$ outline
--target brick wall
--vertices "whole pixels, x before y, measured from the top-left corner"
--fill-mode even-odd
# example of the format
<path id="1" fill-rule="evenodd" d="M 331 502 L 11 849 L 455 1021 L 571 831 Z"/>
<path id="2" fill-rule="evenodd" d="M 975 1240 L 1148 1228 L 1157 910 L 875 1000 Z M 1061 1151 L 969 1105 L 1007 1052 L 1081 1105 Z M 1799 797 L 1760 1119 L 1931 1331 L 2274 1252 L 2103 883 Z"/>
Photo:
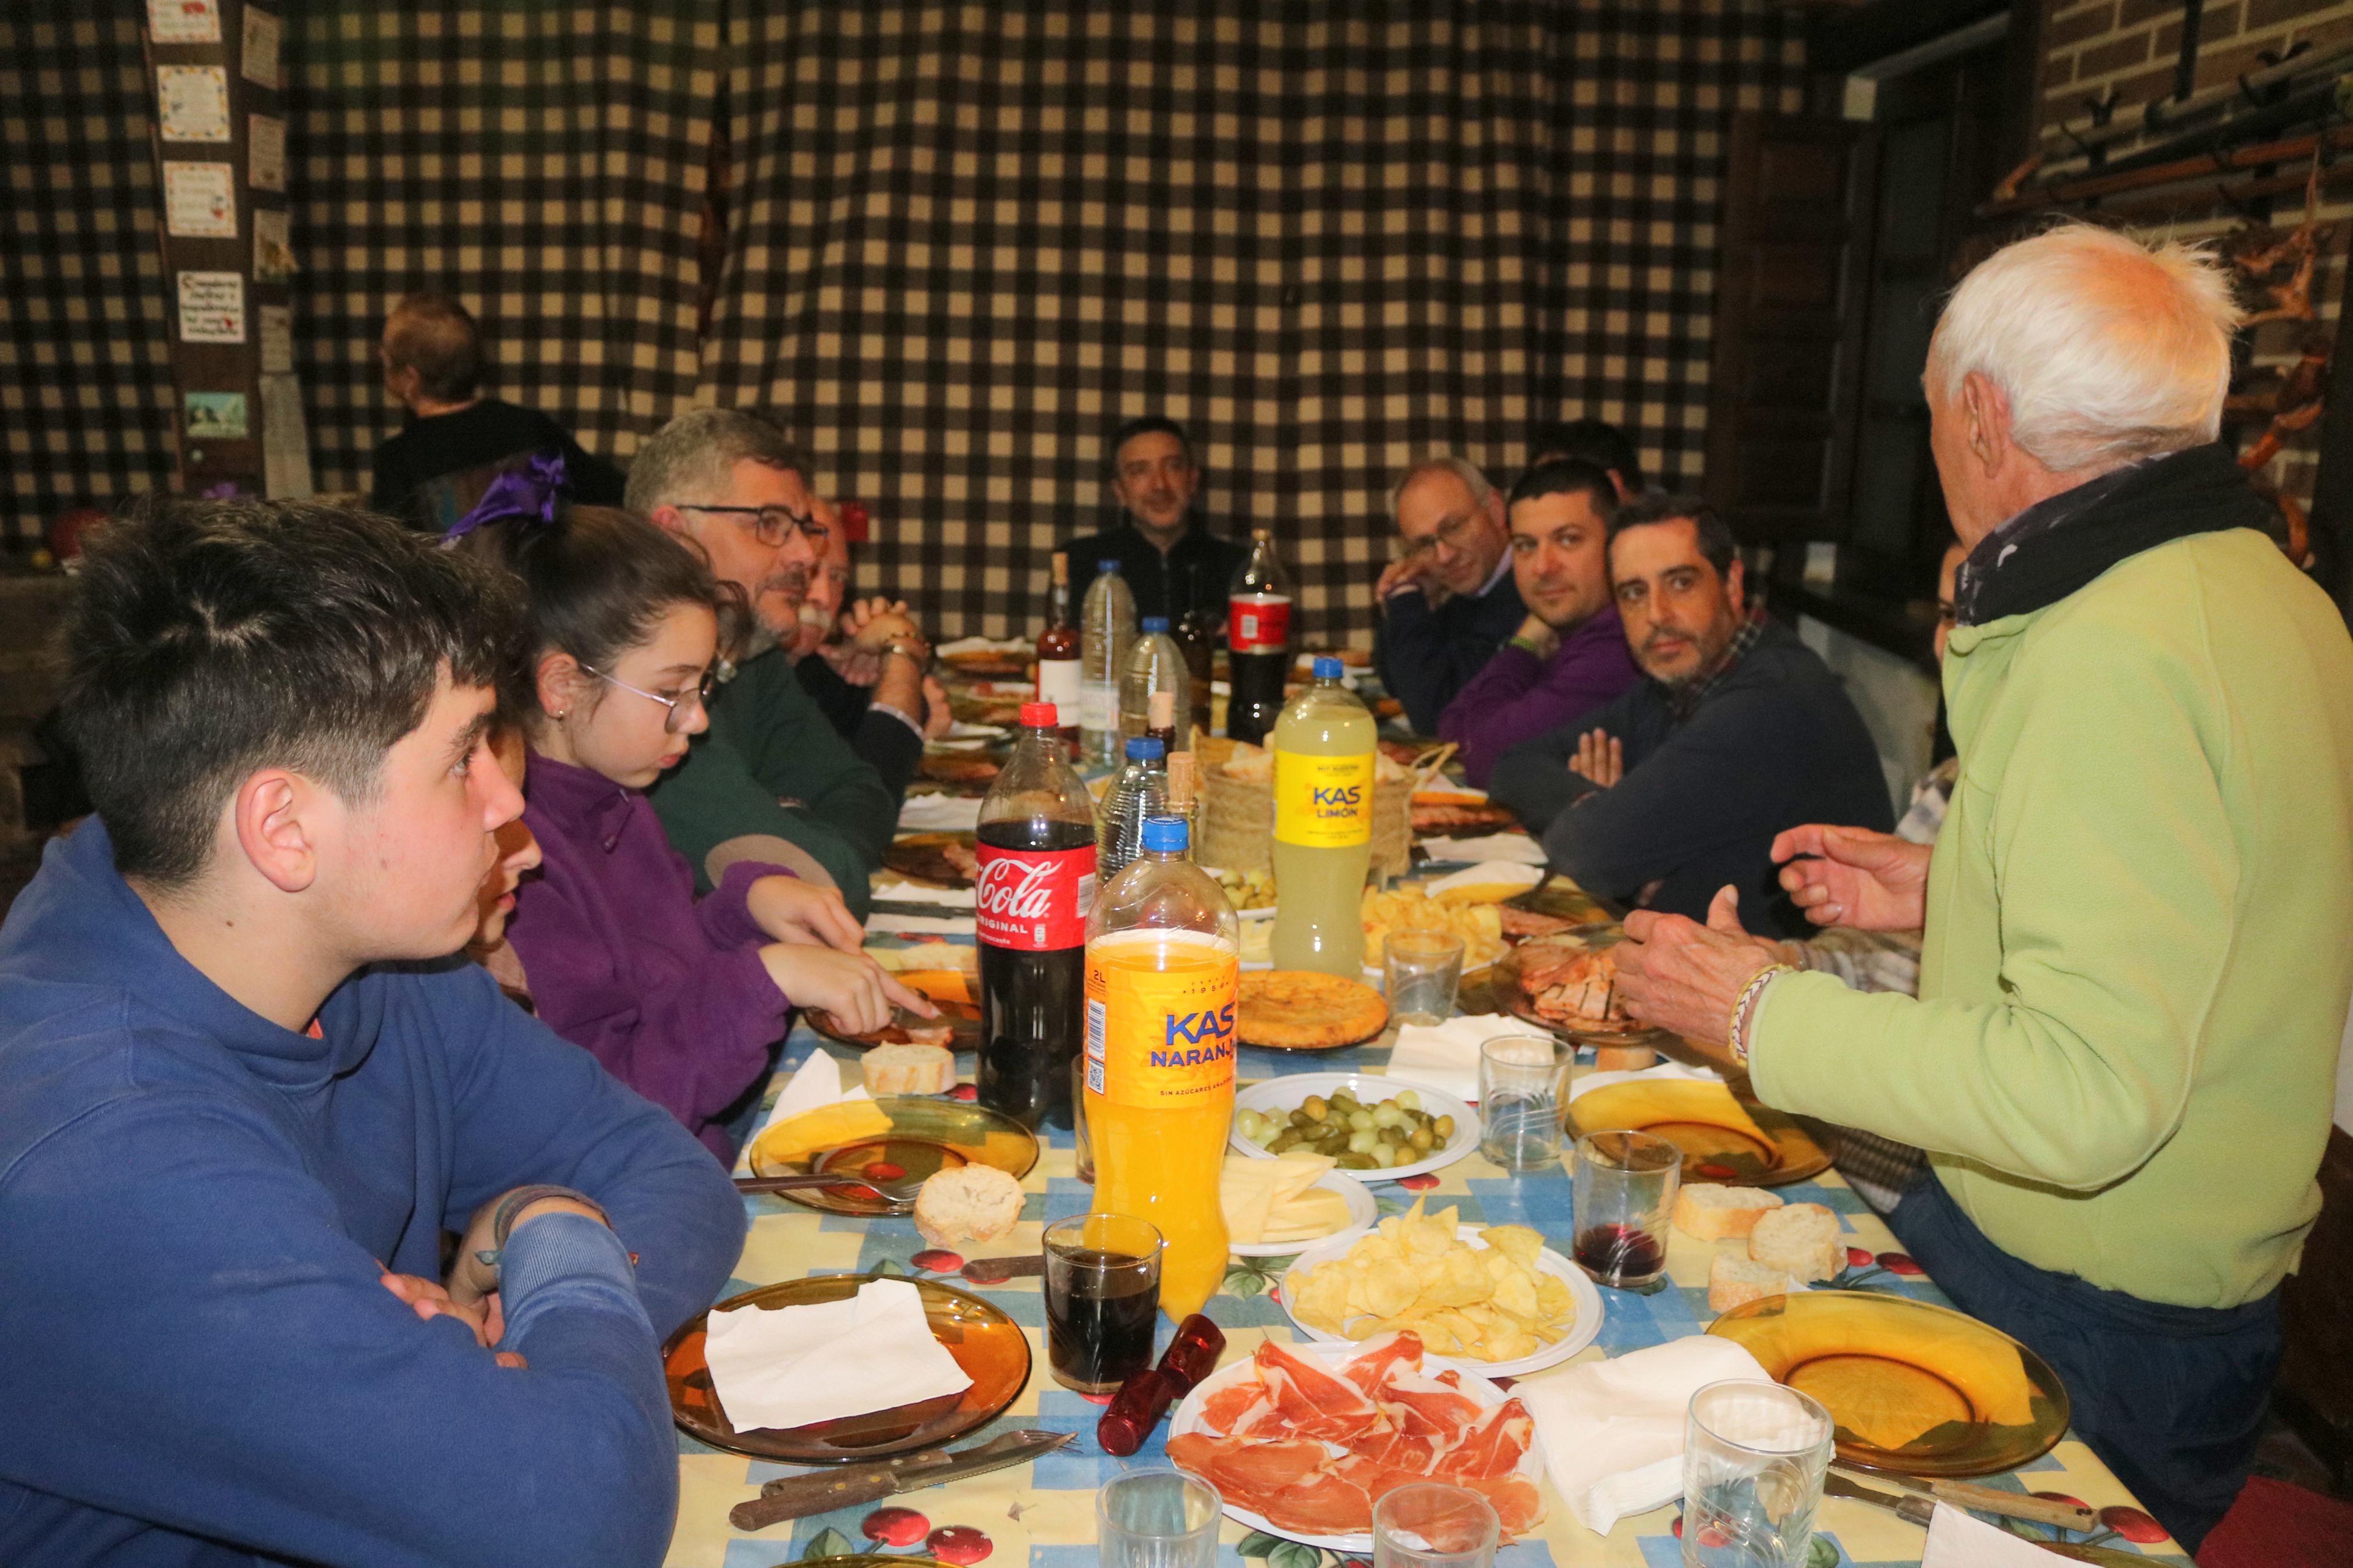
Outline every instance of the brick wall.
<path id="1" fill-rule="evenodd" d="M 2059 128 L 2063 122 L 2081 128 L 2091 123 L 2086 102 L 2113 96 L 2127 116 L 2152 100 L 2170 95 L 2181 45 L 2185 6 L 2178 0 L 2056 0 L 2045 26 L 2039 128 L 2047 154 L 2062 156 L 2066 144 Z M 2211 0 L 2202 12 L 2193 92 L 2217 87 L 2263 67 L 2263 56 L 2309 39 L 2316 51 L 2353 40 L 2353 4 L 2344 0 Z"/>
<path id="2" fill-rule="evenodd" d="M 2047 160 L 2040 180 L 2084 173 L 2085 162 L 2061 128 L 2086 129 L 2093 121 L 2087 103 L 2113 97 L 2119 119 L 2137 120 L 2145 103 L 2171 95 L 2181 43 L 2185 8 L 2179 0 L 2055 0 L 2045 22 L 2037 142 Z M 2193 93 L 2229 84 L 2306 40 L 2313 55 L 2353 44 L 2353 0 L 2210 0 L 2202 11 Z M 2323 326 L 2336 325 L 2348 242 L 2353 240 L 2353 186 L 2323 191 L 2316 215 L 2327 226 L 2310 295 Z M 2292 437 L 2262 476 L 2309 507 L 2316 465 L 2317 426 Z M 2214 238 L 2242 226 L 2245 218 L 2219 205 L 2161 224 L 2131 226 L 2135 232 L 2195 240 Z M 2299 357 L 2308 325 L 2284 321 L 2256 328 L 2252 345 L 2254 368 L 2287 367 Z M 2274 198 L 2271 219 L 2278 227 L 2291 227 L 2303 219 L 2301 193 Z M 2231 430 L 2243 450 L 2264 430 L 2260 418 Z M 2147 143 L 2147 138 L 2109 143 L 2109 156 L 2128 155 Z M 2279 168 L 2252 174 L 2295 174 L 2297 169 Z M 2149 193 L 2133 193 L 2116 199 L 2128 202 Z M 2353 60 L 2331 68 L 2353 72 Z"/>

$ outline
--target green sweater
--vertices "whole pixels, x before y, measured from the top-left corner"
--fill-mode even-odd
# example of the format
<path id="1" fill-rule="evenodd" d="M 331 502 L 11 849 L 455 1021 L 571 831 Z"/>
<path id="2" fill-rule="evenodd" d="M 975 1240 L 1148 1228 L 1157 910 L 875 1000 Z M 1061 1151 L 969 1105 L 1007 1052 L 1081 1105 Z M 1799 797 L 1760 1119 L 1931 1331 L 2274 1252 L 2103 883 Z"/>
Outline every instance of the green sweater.
<path id="1" fill-rule="evenodd" d="M 711 888 L 705 858 L 720 844 L 748 835 L 773 834 L 807 850 L 834 877 L 851 912 L 862 921 L 870 909 L 870 873 L 878 869 L 896 826 L 896 802 L 874 768 L 854 752 L 807 693 L 788 658 L 773 649 L 746 661 L 712 700 L 709 730 L 693 740 L 686 759 L 655 784 L 649 795 L 672 846 L 694 868 L 699 892 Z"/>
<path id="2" fill-rule="evenodd" d="M 2134 556 L 2054 605 L 1953 632 L 1943 681 L 1962 767 L 1931 866 L 1919 998 L 1853 993 L 1827 974 L 1782 975 L 1767 991 L 1751 1037 L 1753 1083 L 1766 1102 L 1924 1146 L 1951 1194 L 1993 1242 L 2026 1262 L 2157 1302 L 2223 1308 L 2263 1296 L 2290 1270 L 2320 1204 L 2315 1179 L 2331 1119 L 2331 1087 L 2353 976 L 2353 649 L 2332 605 L 2259 533 L 2240 530 L 2179 540 Z"/>

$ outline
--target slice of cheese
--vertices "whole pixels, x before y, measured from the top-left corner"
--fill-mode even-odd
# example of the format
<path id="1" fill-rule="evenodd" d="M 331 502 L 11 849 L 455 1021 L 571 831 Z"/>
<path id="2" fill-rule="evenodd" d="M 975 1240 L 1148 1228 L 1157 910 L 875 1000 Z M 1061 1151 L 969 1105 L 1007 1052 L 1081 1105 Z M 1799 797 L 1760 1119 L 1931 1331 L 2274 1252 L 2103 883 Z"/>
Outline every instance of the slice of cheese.
<path id="1" fill-rule="evenodd" d="M 1231 1240 L 1240 1244 L 1311 1239 L 1333 1233 L 1347 1225 L 1347 1202 L 1336 1192 L 1314 1187 L 1335 1164 L 1330 1157 L 1294 1150 L 1272 1160 L 1240 1154 L 1229 1155 L 1220 1178 L 1220 1199 Z"/>
<path id="2" fill-rule="evenodd" d="M 888 1115 L 870 1099 L 860 1098 L 839 1101 L 796 1115 L 771 1125 L 759 1139 L 759 1153 L 767 1162 L 790 1161 L 820 1151 L 887 1134 L 893 1126 Z"/>

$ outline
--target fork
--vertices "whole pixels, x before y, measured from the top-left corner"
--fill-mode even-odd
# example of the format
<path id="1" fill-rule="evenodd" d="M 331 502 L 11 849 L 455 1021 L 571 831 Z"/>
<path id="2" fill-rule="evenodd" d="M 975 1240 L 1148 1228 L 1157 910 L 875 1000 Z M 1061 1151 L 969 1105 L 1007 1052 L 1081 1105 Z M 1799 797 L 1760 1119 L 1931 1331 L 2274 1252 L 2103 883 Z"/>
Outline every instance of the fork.
<path id="1" fill-rule="evenodd" d="M 733 1182 L 738 1191 L 746 1194 L 774 1194 L 798 1190 L 848 1186 L 871 1191 L 893 1205 L 912 1205 L 923 1184 L 923 1177 L 877 1178 L 844 1173 L 809 1173 L 774 1177 L 736 1177 Z"/>

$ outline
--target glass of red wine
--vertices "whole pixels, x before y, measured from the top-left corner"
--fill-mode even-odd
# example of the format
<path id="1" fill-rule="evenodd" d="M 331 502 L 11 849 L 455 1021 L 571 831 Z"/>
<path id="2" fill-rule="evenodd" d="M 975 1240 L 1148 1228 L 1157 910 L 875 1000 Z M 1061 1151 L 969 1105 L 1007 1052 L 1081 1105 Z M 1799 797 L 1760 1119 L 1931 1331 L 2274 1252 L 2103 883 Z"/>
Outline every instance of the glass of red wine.
<path id="1" fill-rule="evenodd" d="M 1683 1152 L 1666 1138 L 1639 1131 L 1604 1130 L 1579 1137 L 1573 1151 L 1573 1254 L 1575 1260 L 1597 1284 L 1636 1290 L 1654 1283 L 1664 1271 L 1669 1221 L 1678 1189 Z"/>
<path id="2" fill-rule="evenodd" d="M 1061 1220 L 1047 1227 L 1043 1237 L 1045 1299 L 1050 1370 L 1058 1383 L 1082 1394 L 1113 1395 L 1127 1379 L 1149 1366 L 1158 1310 L 1162 1237 L 1148 1222 L 1121 1215 L 1092 1214 Z"/>

